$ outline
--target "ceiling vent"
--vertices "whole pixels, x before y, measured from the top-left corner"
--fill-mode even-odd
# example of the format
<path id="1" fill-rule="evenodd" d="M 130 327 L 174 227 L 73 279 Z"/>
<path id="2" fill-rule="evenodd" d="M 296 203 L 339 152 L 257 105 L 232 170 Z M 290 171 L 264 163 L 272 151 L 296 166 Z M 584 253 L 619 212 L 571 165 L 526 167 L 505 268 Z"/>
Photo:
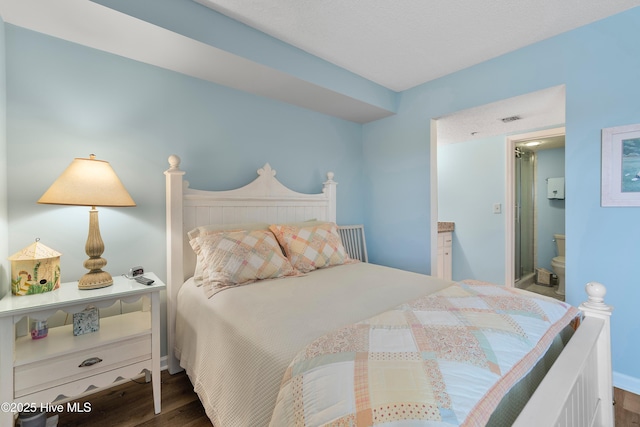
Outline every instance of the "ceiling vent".
<path id="1" fill-rule="evenodd" d="M 521 117 L 517 115 L 515 115 L 513 116 L 507 117 L 500 119 L 503 123 L 507 123 L 522 119 L 521 118 Z"/>

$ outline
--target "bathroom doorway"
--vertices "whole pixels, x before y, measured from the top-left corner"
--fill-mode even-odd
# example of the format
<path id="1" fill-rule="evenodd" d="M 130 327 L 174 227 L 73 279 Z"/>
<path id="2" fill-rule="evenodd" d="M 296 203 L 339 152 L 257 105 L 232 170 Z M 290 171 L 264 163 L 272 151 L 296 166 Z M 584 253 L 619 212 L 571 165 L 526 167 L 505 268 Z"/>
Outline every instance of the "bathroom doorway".
<path id="1" fill-rule="evenodd" d="M 554 235 L 564 235 L 565 225 L 564 194 L 560 197 L 550 196 L 548 190 L 550 181 L 564 180 L 564 150 L 565 128 L 557 128 L 507 137 L 507 148 L 510 152 L 507 169 L 511 171 L 510 186 L 507 195 L 511 194 L 513 200 L 509 205 L 513 210 L 510 216 L 512 223 L 506 228 L 512 231 L 512 235 L 508 240 L 513 245 L 510 251 L 512 255 L 512 282 L 514 286 L 563 300 L 564 296 L 560 291 L 555 269 L 552 264 L 553 259 L 559 255 Z"/>

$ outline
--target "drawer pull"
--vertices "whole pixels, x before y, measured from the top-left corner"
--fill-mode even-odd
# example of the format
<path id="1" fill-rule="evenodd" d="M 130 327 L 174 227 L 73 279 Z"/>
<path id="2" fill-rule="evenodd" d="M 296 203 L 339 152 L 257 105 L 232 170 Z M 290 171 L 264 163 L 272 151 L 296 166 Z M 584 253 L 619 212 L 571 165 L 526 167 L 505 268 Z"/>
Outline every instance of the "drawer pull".
<path id="1" fill-rule="evenodd" d="M 93 357 L 83 361 L 79 366 L 80 367 L 86 367 L 91 366 L 98 363 L 102 362 L 102 359 L 101 359 L 97 357 Z"/>

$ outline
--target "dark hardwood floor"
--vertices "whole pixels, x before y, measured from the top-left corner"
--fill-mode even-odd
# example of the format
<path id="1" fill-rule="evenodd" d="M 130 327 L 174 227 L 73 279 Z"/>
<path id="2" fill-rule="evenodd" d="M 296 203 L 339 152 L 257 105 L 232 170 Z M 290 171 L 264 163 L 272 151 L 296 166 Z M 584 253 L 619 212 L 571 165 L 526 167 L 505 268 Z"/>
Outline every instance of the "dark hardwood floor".
<path id="1" fill-rule="evenodd" d="M 615 412 L 616 427 L 636 427 L 640 426 L 640 396 L 638 395 L 615 388 L 614 390 Z"/>
<path id="2" fill-rule="evenodd" d="M 212 426 L 185 372 L 170 376 L 167 371 L 162 371 L 162 386 L 161 413 L 155 416 L 153 408 L 153 397 L 151 383 L 144 383 L 143 379 L 126 383 L 88 396 L 78 401 L 82 408 L 85 401 L 91 404 L 91 411 L 87 413 L 69 413 L 65 411 L 59 416 L 58 427 L 90 426 L 95 427 L 148 427 L 152 426 L 163 427 L 208 427 Z"/>
<path id="3" fill-rule="evenodd" d="M 172 427 L 176 426 L 187 427 L 208 427 L 212 426 L 188 378 L 184 373 L 169 375 L 167 371 L 162 371 L 162 410 L 160 415 L 154 415 L 151 383 L 137 382 L 130 382 L 99 392 L 77 401 L 82 408 L 86 401 L 91 404 L 91 411 L 87 413 L 73 413 L 63 412 L 59 417 L 58 427 L 90 426 L 95 427 Z M 615 401 L 616 427 L 640 427 L 640 396 L 615 388 L 614 395 Z"/>

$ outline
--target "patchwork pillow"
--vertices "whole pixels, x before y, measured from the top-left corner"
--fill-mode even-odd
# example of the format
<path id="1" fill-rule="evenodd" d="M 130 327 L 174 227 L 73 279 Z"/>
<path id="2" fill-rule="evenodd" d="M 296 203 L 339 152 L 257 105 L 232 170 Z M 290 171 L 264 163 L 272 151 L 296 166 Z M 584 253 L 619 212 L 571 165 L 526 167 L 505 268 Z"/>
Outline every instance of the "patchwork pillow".
<path id="1" fill-rule="evenodd" d="M 223 231 L 238 230 L 268 230 L 270 224 L 261 222 L 254 222 L 250 223 L 242 223 L 220 224 L 215 224 L 200 226 L 195 228 L 187 233 L 190 240 L 198 237 L 201 235 L 215 233 Z"/>
<path id="2" fill-rule="evenodd" d="M 201 260 L 202 266 L 203 285 L 211 285 L 212 289 L 209 296 L 221 290 L 229 287 L 252 282 L 259 280 L 299 274 L 284 256 L 273 234 L 267 230 L 232 230 L 217 232 L 203 233 L 190 241 L 192 247 Z"/>
<path id="3" fill-rule="evenodd" d="M 267 223 L 256 222 L 254 223 L 243 223 L 221 224 L 215 224 L 196 227 L 187 233 L 190 241 L 204 235 L 209 234 L 233 230 L 237 231 L 244 230 L 268 230 L 269 224 Z M 194 280 L 198 286 L 202 285 L 204 268 L 203 265 L 202 257 L 196 253 L 196 264 L 194 274 Z"/>
<path id="4" fill-rule="evenodd" d="M 284 250 L 287 257 L 295 269 L 303 273 L 330 266 L 343 264 L 350 260 L 340 238 L 336 224 L 324 222 L 308 226 L 300 226 L 284 224 L 274 224 L 269 227 Z"/>

